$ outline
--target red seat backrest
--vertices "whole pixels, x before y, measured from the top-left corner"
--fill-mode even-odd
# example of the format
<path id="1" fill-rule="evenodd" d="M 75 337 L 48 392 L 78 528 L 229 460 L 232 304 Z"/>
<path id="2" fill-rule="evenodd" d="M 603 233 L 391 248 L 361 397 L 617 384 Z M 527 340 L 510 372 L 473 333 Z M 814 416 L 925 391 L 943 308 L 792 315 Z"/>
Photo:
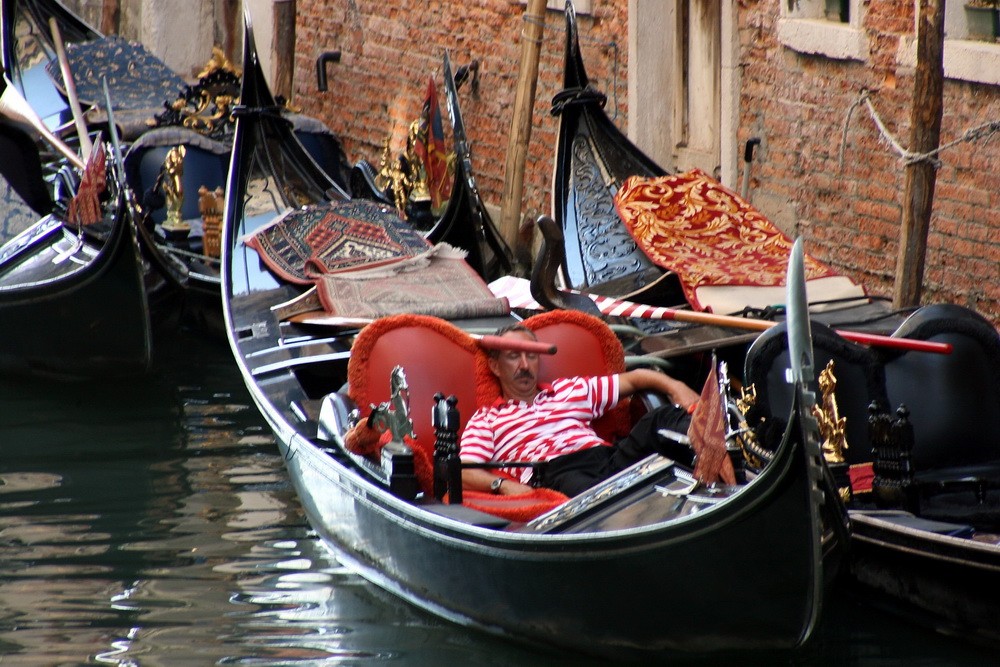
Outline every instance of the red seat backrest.
<path id="1" fill-rule="evenodd" d="M 457 396 L 462 426 L 480 403 L 477 393 L 477 362 L 485 366 L 485 356 L 474 339 L 450 323 L 435 317 L 415 315 L 401 315 L 380 319 L 365 327 L 358 335 L 353 346 L 348 372 L 349 394 L 365 416 L 370 412 L 370 405 L 390 400 L 390 373 L 395 366 L 403 366 L 409 388 L 410 414 L 419 446 L 432 454 L 435 436 L 431 419 L 434 393 Z"/>

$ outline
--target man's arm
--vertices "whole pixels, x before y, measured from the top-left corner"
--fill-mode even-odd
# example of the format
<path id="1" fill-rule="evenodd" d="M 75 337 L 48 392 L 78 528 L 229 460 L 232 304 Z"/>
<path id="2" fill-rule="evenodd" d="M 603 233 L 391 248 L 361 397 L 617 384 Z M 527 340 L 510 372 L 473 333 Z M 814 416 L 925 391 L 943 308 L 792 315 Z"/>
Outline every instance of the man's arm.
<path id="1" fill-rule="evenodd" d="M 495 456 L 492 429 L 484 423 L 481 411 L 477 411 L 470 419 L 465 428 L 460 441 L 460 455 L 467 454 L 470 461 L 485 462 Z M 480 468 L 462 469 L 462 484 L 464 489 L 476 491 L 488 492 L 492 491 L 491 485 L 498 476 L 492 470 Z M 530 492 L 532 487 L 505 477 L 500 487 L 500 495 L 512 495 Z"/>
<path id="2" fill-rule="evenodd" d="M 619 374 L 619 395 L 622 399 L 639 391 L 652 390 L 665 395 L 674 403 L 689 411 L 698 400 L 700 395 L 682 382 L 664 373 L 650 369 L 636 369 Z"/>
<path id="3" fill-rule="evenodd" d="M 486 492 L 490 492 L 492 483 L 498 476 L 490 470 L 484 469 L 464 469 L 462 472 L 462 481 L 464 489 Z M 504 476 L 504 480 L 500 487 L 500 495 L 513 495 L 532 492 L 532 487 L 508 478 Z"/>

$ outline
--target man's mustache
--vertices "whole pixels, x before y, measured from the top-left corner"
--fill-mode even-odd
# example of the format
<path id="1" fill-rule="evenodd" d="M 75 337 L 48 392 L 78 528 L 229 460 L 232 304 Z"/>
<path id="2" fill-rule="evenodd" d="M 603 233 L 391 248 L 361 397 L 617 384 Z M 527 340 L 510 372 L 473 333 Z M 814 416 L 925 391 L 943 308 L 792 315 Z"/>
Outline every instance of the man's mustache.
<path id="1" fill-rule="evenodd" d="M 514 377 L 515 380 L 524 379 L 534 379 L 534 375 L 530 370 L 523 370 L 516 371 Z"/>

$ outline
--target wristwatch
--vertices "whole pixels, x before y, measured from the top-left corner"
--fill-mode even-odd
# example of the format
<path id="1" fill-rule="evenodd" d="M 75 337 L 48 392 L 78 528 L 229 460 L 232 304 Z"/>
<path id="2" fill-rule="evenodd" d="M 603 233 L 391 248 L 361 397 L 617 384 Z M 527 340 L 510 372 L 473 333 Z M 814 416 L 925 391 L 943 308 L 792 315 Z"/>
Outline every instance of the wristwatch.
<path id="1" fill-rule="evenodd" d="M 498 478 L 493 479 L 490 485 L 490 489 L 493 494 L 499 494 L 501 490 L 501 486 L 505 479 L 501 477 L 496 477 Z"/>

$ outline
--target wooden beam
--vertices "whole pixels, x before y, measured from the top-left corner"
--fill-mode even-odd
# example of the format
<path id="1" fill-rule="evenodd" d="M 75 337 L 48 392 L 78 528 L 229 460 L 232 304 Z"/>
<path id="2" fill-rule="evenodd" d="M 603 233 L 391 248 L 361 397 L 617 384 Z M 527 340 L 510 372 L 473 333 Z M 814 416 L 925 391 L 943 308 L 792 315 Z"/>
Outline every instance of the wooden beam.
<path id="1" fill-rule="evenodd" d="M 239 0 L 222 0 L 222 13 L 223 51 L 227 59 L 232 63 L 242 63 L 242 54 L 237 52 L 238 45 L 242 45 L 241 37 L 243 22 L 239 7 Z"/>
<path id="2" fill-rule="evenodd" d="M 120 27 L 121 13 L 120 0 L 104 0 L 102 7 L 101 20 L 99 29 L 105 35 L 120 34 Z"/>
<path id="3" fill-rule="evenodd" d="M 500 233 L 506 243 L 515 250 L 515 256 L 519 255 L 519 240 L 518 231 L 521 217 L 525 162 L 532 129 L 532 114 L 537 82 L 539 56 L 544 29 L 546 0 L 528 0 L 521 33 L 522 47 L 518 82 L 508 142 L 499 228 Z"/>
<path id="4" fill-rule="evenodd" d="M 295 46 L 295 24 L 296 4 L 295 0 L 276 0 L 273 7 L 273 41 L 272 45 L 274 82 L 273 86 L 275 94 L 283 96 L 287 100 L 291 101 L 294 66 Z"/>
<path id="5" fill-rule="evenodd" d="M 945 0 L 919 0 L 917 11 L 917 60 L 911 114 L 910 153 L 925 154 L 936 150 L 939 146 L 943 109 L 943 56 Z M 906 165 L 904 207 L 899 252 L 897 259 L 893 304 L 897 308 L 916 306 L 920 303 L 930 217 L 932 212 L 937 168 L 932 160 L 924 160 Z"/>

